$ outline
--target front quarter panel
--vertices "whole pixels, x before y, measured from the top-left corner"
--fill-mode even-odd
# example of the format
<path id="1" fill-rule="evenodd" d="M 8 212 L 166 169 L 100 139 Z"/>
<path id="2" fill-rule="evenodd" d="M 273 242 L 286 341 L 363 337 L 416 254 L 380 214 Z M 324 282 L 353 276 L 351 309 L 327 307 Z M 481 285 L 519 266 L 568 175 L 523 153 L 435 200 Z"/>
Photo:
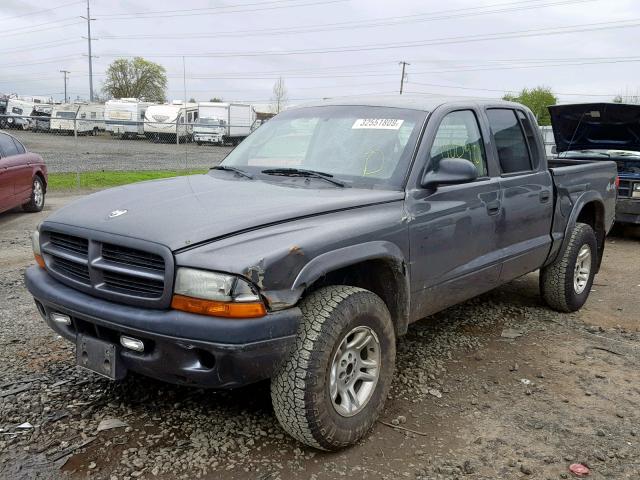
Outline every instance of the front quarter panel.
<path id="1" fill-rule="evenodd" d="M 306 287 L 331 270 L 373 258 L 387 258 L 404 264 L 409 253 L 408 246 L 407 224 L 403 216 L 403 201 L 392 202 L 351 209 L 335 213 L 320 215 L 263 228 L 230 237 L 178 253 L 176 257 L 176 265 L 237 274 L 253 282 L 260 290 L 272 310 L 282 309 L 296 304 Z"/>

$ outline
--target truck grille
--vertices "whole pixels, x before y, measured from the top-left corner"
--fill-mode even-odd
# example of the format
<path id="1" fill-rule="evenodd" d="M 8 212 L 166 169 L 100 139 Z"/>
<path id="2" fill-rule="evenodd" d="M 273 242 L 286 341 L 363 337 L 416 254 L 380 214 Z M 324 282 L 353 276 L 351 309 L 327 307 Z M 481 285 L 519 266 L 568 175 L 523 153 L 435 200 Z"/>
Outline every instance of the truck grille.
<path id="1" fill-rule="evenodd" d="M 618 194 L 619 197 L 631 197 L 632 189 L 632 182 L 633 181 L 620 179 L 619 181 Z"/>
<path id="2" fill-rule="evenodd" d="M 73 234 L 50 230 L 43 226 L 41 230 L 41 246 L 47 269 L 52 276 L 70 286 L 95 296 L 107 298 L 119 302 L 161 308 L 169 307 L 173 277 L 173 259 L 169 249 L 152 243 L 128 239 L 124 242 L 131 245 L 119 244 L 113 241 L 113 236 L 92 231 L 79 234 L 74 229 Z"/>

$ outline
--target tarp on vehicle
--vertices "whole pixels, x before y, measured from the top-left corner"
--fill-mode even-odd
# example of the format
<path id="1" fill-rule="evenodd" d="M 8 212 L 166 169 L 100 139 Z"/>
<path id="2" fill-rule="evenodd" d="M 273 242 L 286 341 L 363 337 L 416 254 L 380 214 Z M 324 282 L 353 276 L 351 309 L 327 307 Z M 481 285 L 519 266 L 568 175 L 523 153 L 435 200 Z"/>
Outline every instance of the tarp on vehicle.
<path id="1" fill-rule="evenodd" d="M 548 107 L 550 114 L 556 144 L 557 152 L 563 152 L 571 150 L 615 150 L 640 151 L 640 105 L 636 105 L 616 103 L 585 103 L 581 104 L 574 104 L 556 105 Z"/>

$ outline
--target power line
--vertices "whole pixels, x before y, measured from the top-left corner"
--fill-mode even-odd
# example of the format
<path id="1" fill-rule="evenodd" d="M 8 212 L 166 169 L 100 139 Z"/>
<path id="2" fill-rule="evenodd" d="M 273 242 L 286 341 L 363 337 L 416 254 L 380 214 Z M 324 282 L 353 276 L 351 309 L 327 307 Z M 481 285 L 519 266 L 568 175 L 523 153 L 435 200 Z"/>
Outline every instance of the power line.
<path id="1" fill-rule="evenodd" d="M 54 7 L 45 9 L 12 16 L 0 18 L 0 23 L 5 21 L 28 16 L 37 15 L 43 13 L 48 12 L 62 8 L 73 5 L 83 3 L 83 0 L 72 2 L 64 4 Z"/>
<path id="2" fill-rule="evenodd" d="M 286 5 L 275 6 L 260 8 L 241 9 L 237 10 L 206 12 L 199 12 L 189 13 L 189 10 L 179 10 L 156 12 L 158 14 L 150 14 L 150 12 L 140 12 L 136 14 L 126 14 L 126 16 L 120 16 L 108 17 L 109 20 L 132 20 L 148 18 L 164 18 L 169 17 L 173 18 L 178 17 L 192 16 L 211 15 L 209 14 L 221 15 L 233 13 L 252 12 L 290 8 L 305 7 L 309 6 L 322 5 L 345 2 L 350 0 L 327 0 L 323 1 L 316 1 L 309 3 Z M 291 2 L 300 0 L 282 0 L 277 2 L 266 2 L 269 3 L 281 3 L 285 1 Z M 97 16 L 97 18 L 105 18 L 105 16 Z M 112 14 L 116 16 L 121 14 Z"/>
<path id="3" fill-rule="evenodd" d="M 456 85 L 448 85 L 428 83 L 415 82 L 411 82 L 408 84 L 412 85 L 427 86 L 431 87 L 444 88 L 459 89 L 475 91 L 482 91 L 504 93 L 516 93 L 520 91 L 520 89 L 494 89 L 478 87 L 468 87 Z M 610 97 L 616 94 L 588 93 L 584 92 L 580 93 L 555 92 L 554 90 L 554 95 L 571 96 L 580 96 L 584 97 L 591 96 L 595 96 Z"/>
<path id="4" fill-rule="evenodd" d="M 50 59 L 43 59 L 33 62 L 28 62 L 11 64 L 7 64 L 2 66 L 3 70 L 6 68 L 26 66 L 31 65 L 37 65 L 42 64 L 59 62 L 60 60 L 73 59 L 77 59 L 82 54 L 78 54 L 74 55 L 60 56 Z"/>
<path id="5" fill-rule="evenodd" d="M 5 30 L 2 30 L 2 34 L 0 34 L 0 37 L 14 37 L 17 35 L 25 35 L 50 30 L 71 26 L 84 22 L 76 19 L 75 17 L 71 17 L 75 21 L 60 25 L 55 25 L 44 28 L 35 29 L 31 30 L 17 29 L 17 31 L 13 32 Z M 46 22 L 49 23 L 57 23 L 64 20 L 60 20 L 53 22 Z"/>
<path id="6" fill-rule="evenodd" d="M 53 48 L 77 43 L 77 40 L 57 40 L 55 41 L 44 42 L 36 44 L 31 44 L 27 46 L 16 49 L 2 50 L 1 49 L 0 54 L 6 54 L 15 53 L 23 51 L 29 51 L 35 48 L 39 49 L 48 48 Z"/>
<path id="7" fill-rule="evenodd" d="M 447 37 L 411 42 L 398 42 L 394 43 L 357 45 L 346 47 L 334 47 L 322 49 L 307 49 L 284 51 L 268 51 L 208 53 L 159 54 L 147 53 L 143 55 L 147 57 L 174 58 L 184 56 L 188 58 L 217 58 L 240 57 L 301 55 L 353 52 L 357 52 L 420 47 L 434 45 L 469 43 L 504 39 L 566 34 L 583 32 L 624 28 L 632 28 L 640 26 L 638 18 L 630 20 L 623 20 L 538 29 L 534 29 L 465 36 Z M 104 57 L 132 57 L 136 55 L 105 53 Z"/>
<path id="8" fill-rule="evenodd" d="M 258 30 L 254 29 L 248 30 L 241 30 L 184 34 L 171 33 L 167 34 L 114 35 L 102 36 L 101 38 L 110 40 L 125 39 L 185 39 L 208 38 L 243 37 L 313 33 L 348 29 L 373 28 L 384 26 L 393 26 L 411 23 L 418 23 L 457 18 L 535 9 L 553 6 L 592 2 L 600 0 L 557 0 L 552 2 L 521 5 L 525 2 L 500 3 L 496 5 L 508 5 L 512 7 L 498 9 L 468 12 L 471 8 L 446 10 L 433 13 L 425 13 L 394 17 L 388 17 L 369 20 L 330 23 L 283 28 L 282 27 Z M 473 7 L 471 9 L 487 8 L 491 5 L 483 7 Z M 446 15 L 437 16 L 438 13 L 446 13 Z"/>

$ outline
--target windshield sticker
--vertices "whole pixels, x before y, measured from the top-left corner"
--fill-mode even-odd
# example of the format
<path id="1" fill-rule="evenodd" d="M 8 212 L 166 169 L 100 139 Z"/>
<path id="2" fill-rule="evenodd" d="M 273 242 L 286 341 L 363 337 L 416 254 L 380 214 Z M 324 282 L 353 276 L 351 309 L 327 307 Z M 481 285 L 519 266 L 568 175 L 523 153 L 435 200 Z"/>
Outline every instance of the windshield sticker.
<path id="1" fill-rule="evenodd" d="M 352 129 L 374 129 L 395 130 L 399 130 L 405 120 L 400 119 L 378 118 L 367 118 L 365 119 L 358 119 L 353 123 Z"/>

